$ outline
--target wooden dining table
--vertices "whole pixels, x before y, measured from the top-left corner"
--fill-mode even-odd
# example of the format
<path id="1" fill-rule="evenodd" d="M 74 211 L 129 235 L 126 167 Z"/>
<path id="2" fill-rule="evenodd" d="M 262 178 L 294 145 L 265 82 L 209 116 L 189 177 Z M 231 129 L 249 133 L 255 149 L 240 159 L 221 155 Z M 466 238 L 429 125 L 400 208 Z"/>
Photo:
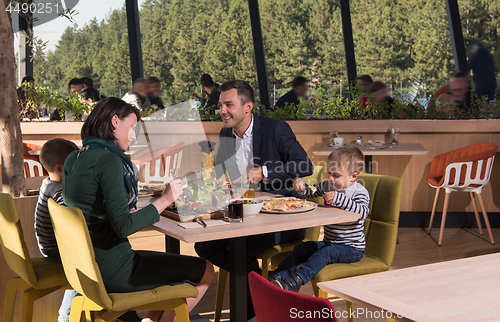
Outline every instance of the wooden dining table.
<path id="1" fill-rule="evenodd" d="M 362 307 L 355 310 L 354 318 L 367 317 L 368 312 L 362 308 L 367 308 L 382 318 L 392 317 L 398 321 L 434 322 L 441 321 L 500 321 L 500 276 L 498 270 L 500 266 L 500 253 L 487 255 L 407 268 L 337 280 L 317 283 L 320 289 L 330 294 L 338 296 Z"/>
<path id="2" fill-rule="evenodd" d="M 152 226 L 166 236 L 166 252 L 180 253 L 180 241 L 192 243 L 225 239 L 229 239 L 230 265 L 230 321 L 235 322 L 241 322 L 246 321 L 247 317 L 246 307 L 247 285 L 246 242 L 247 236 L 313 227 L 331 224 L 349 223 L 357 220 L 360 215 L 336 208 L 319 206 L 308 212 L 289 214 L 277 214 L 261 213 L 245 219 L 240 223 L 231 223 L 227 225 L 203 228 L 185 229 L 179 226 L 179 222 L 167 217 L 167 209 L 162 215 L 159 221 Z M 256 198 L 267 199 L 277 195 L 265 193 L 256 193 Z M 143 207 L 152 201 L 141 197 L 138 206 Z"/>

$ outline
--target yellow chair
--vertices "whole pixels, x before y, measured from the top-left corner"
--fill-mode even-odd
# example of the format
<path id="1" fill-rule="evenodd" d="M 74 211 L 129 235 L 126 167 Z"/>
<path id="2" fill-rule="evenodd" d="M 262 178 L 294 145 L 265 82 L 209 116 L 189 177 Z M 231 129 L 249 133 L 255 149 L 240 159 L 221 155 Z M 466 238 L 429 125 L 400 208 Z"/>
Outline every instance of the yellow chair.
<path id="1" fill-rule="evenodd" d="M 311 227 L 306 229 L 306 234 L 305 239 L 276 245 L 258 254 L 257 258 L 262 260 L 262 276 L 268 279 L 269 267 L 274 256 L 281 255 L 287 256 L 294 248 L 296 246 L 302 242 L 309 241 L 317 241 L 319 238 L 321 226 Z M 223 269 L 219 269 L 216 297 L 216 304 L 214 316 L 214 322 L 220 322 L 223 303 L 228 272 Z M 326 172 L 324 166 L 314 166 L 314 171 L 312 175 L 307 177 L 302 178 L 305 183 L 309 185 L 313 185 L 326 179 Z M 307 199 L 321 205 L 324 203 L 322 197 Z M 276 266 L 271 265 L 273 269 Z"/>
<path id="2" fill-rule="evenodd" d="M 23 291 L 21 321 L 24 322 L 31 322 L 33 313 L 33 305 L 36 300 L 57 290 L 70 288 L 66 278 L 60 261 L 42 257 L 30 258 L 24 237 L 19 217 L 12 196 L 0 192 L 0 242 L 5 260 L 12 271 L 19 275 L 8 280 L 4 307 L 3 322 L 11 322 L 14 314 L 16 294 L 18 290 Z"/>
<path id="3" fill-rule="evenodd" d="M 174 310 L 178 322 L 189 322 L 189 313 L 185 298 L 193 298 L 198 296 L 198 290 L 192 285 L 188 283 L 173 286 L 167 285 L 149 290 L 126 293 L 107 293 L 96 260 L 86 221 L 81 211 L 77 208 L 72 208 L 59 205 L 49 198 L 49 210 L 52 220 L 55 234 L 65 273 L 71 286 L 82 295 L 74 298 L 71 309 L 70 322 L 79 322 L 82 311 L 86 311 L 88 322 L 90 318 L 89 311 L 96 311 L 96 321 L 112 321 L 129 310 Z"/>
<path id="4" fill-rule="evenodd" d="M 331 264 L 322 269 L 311 281 L 316 296 L 327 298 L 328 294 L 317 287 L 318 282 L 328 281 L 343 278 L 375 273 L 389 270 L 393 261 L 396 247 L 403 183 L 403 179 L 387 176 L 363 173 L 358 176 L 358 182 L 364 185 L 370 195 L 370 210 L 368 218 L 365 221 L 365 228 L 364 228 L 366 243 L 365 255 L 359 262 L 351 263 L 341 263 Z M 272 264 L 276 266 L 285 258 L 280 255 L 272 259 Z M 347 309 L 353 310 L 353 304 L 347 301 Z M 355 319 L 348 319 L 351 322 Z"/>

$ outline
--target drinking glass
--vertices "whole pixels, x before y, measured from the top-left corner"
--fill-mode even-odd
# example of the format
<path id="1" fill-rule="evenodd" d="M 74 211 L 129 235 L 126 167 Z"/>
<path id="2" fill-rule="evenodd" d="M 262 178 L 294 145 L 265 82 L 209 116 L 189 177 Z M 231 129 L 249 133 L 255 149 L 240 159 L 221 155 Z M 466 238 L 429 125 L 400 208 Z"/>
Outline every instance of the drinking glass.
<path id="1" fill-rule="evenodd" d="M 228 206 L 228 221 L 231 222 L 243 222 L 243 201 L 241 200 L 233 200 Z"/>
<path id="2" fill-rule="evenodd" d="M 394 144 L 398 144 L 399 142 L 400 128 L 391 128 L 391 143 Z"/>
<path id="3" fill-rule="evenodd" d="M 359 147 L 363 146 L 362 137 L 363 136 L 357 136 L 356 139 L 356 145 Z"/>

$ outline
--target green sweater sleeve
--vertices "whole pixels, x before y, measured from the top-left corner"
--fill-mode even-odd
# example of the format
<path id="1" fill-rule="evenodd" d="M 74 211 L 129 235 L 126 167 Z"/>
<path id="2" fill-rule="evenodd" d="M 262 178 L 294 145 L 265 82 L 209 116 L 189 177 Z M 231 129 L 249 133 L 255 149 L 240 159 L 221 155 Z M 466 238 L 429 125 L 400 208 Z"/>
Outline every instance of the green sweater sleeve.
<path id="1" fill-rule="evenodd" d="M 159 215 L 157 210 L 152 204 L 138 211 L 130 213 L 128 205 L 128 194 L 124 182 L 123 166 L 119 157 L 113 154 L 108 153 L 99 160 L 99 166 L 95 168 L 95 175 L 102 191 L 103 198 L 103 202 L 108 219 L 111 226 L 120 238 L 124 238 L 142 229 L 151 225 L 159 220 Z"/>

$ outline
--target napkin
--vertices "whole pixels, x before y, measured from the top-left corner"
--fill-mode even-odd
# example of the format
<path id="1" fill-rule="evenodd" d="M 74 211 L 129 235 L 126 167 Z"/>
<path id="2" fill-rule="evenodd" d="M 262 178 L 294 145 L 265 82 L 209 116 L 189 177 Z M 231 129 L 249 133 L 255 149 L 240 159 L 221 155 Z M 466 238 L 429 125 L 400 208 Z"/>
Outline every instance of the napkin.
<path id="1" fill-rule="evenodd" d="M 196 222 L 186 222 L 184 223 L 178 223 L 178 227 L 179 226 L 185 229 L 190 229 L 199 228 L 203 229 L 204 227 L 198 223 Z M 207 223 L 207 228 L 219 226 L 229 225 L 231 223 L 220 220 L 211 220 L 209 221 L 205 221 L 206 225 Z"/>

